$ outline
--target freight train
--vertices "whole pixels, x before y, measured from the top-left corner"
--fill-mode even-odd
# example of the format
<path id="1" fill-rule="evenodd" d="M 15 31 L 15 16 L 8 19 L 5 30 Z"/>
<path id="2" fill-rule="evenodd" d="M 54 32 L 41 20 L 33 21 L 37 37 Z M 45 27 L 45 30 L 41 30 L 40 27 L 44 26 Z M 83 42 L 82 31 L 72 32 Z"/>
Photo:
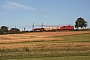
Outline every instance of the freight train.
<path id="1" fill-rule="evenodd" d="M 33 31 L 59 31 L 70 30 L 74 30 L 74 26 L 69 25 L 67 26 L 56 27 L 44 28 L 34 28 Z"/>

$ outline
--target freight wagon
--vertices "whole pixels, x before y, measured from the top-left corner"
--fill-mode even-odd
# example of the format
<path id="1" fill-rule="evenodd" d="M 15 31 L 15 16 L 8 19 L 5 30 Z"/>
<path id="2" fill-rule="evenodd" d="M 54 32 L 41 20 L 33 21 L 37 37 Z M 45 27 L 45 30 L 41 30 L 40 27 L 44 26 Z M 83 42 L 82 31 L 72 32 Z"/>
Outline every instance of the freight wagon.
<path id="1" fill-rule="evenodd" d="M 34 31 L 44 31 L 44 28 L 34 28 Z"/>
<path id="2" fill-rule="evenodd" d="M 72 26 L 68 25 L 68 26 L 56 27 L 44 28 L 34 28 L 34 31 L 59 31 L 70 30 L 74 30 L 74 26 Z"/>

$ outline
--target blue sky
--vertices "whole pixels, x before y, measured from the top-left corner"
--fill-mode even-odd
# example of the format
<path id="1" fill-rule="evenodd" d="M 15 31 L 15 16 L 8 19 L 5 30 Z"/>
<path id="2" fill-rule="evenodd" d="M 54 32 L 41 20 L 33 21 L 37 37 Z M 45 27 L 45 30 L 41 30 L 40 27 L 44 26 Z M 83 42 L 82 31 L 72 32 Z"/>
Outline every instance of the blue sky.
<path id="1" fill-rule="evenodd" d="M 0 0 L 0 26 L 4 25 L 9 27 L 10 28 L 15 27 L 15 26 L 20 29 L 21 29 L 22 31 L 25 26 L 26 30 L 31 30 L 32 26 L 33 21 L 36 25 L 41 25 L 39 24 L 44 23 L 46 25 L 75 25 L 75 20 L 76 22 L 77 18 L 81 17 L 85 19 L 88 23 L 88 27 L 90 27 L 90 0 Z"/>

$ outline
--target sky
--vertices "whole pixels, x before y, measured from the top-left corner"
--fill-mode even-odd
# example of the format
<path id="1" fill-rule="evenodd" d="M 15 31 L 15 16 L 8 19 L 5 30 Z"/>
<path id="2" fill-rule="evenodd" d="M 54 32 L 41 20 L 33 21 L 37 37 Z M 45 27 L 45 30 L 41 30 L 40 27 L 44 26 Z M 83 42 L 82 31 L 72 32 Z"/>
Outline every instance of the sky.
<path id="1" fill-rule="evenodd" d="M 15 26 L 21 30 L 23 30 L 24 26 L 26 29 L 27 30 L 31 30 L 32 28 L 32 24 L 34 23 L 36 25 L 41 25 L 43 23 L 45 25 L 75 25 L 75 20 L 76 22 L 77 18 L 81 17 L 85 19 L 88 23 L 88 27 L 90 27 L 90 0 L 0 0 L 0 26 L 7 26 L 10 30 L 10 28 L 14 28 Z M 34 26 L 37 27 L 41 27 L 39 26 Z"/>

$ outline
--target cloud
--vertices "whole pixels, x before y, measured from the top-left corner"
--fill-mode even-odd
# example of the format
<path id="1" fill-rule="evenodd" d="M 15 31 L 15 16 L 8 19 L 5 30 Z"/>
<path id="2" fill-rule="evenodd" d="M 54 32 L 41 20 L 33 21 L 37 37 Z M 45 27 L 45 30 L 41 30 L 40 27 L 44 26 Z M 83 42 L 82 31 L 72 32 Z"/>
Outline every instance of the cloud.
<path id="1" fill-rule="evenodd" d="M 47 18 L 51 17 L 50 14 L 50 13 L 43 11 L 42 11 L 38 13 L 43 15 L 43 17 Z"/>
<path id="2" fill-rule="evenodd" d="M 2 7 L 10 10 L 17 9 L 26 9 L 33 10 L 34 8 L 27 6 L 23 5 L 10 1 L 6 1 L 6 4 L 4 6 L 0 6 Z"/>
<path id="3" fill-rule="evenodd" d="M 41 12 L 39 13 L 41 14 L 45 14 L 47 13 L 43 11 Z"/>
<path id="4" fill-rule="evenodd" d="M 48 14 L 50 13 L 43 11 L 42 11 L 38 13 L 43 14 L 49 15 Z"/>

